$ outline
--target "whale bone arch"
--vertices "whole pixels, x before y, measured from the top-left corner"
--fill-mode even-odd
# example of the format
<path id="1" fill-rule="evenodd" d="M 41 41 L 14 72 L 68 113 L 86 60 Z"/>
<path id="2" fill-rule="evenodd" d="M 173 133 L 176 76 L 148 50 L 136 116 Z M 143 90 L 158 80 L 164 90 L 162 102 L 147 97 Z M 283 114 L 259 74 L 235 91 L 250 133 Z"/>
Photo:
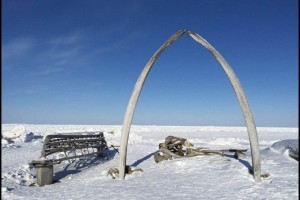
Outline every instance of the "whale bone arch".
<path id="1" fill-rule="evenodd" d="M 119 166 L 119 178 L 124 180 L 125 176 L 125 169 L 126 163 L 128 142 L 130 130 L 133 118 L 137 103 L 139 97 L 144 83 L 154 63 L 158 58 L 163 51 L 171 44 L 183 35 L 186 34 L 188 35 L 198 43 L 207 48 L 210 52 L 218 61 L 228 77 L 238 99 L 245 121 L 248 133 L 251 151 L 253 172 L 255 182 L 261 182 L 261 167 L 259 147 L 258 138 L 256 127 L 252 113 L 244 91 L 240 83 L 233 70 L 227 62 L 214 47 L 207 42 L 207 41 L 197 34 L 188 30 L 179 30 L 170 37 L 155 53 L 150 59 L 144 68 L 135 84 L 133 91 L 130 98 L 124 118 L 122 129 L 121 139 L 119 153 L 120 151 Z"/>

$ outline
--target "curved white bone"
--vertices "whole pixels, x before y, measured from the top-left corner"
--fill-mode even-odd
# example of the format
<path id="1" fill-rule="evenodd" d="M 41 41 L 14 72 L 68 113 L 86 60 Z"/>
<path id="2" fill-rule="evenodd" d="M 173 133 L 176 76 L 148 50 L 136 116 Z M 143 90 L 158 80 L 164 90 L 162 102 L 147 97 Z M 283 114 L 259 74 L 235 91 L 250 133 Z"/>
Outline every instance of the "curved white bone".
<path id="1" fill-rule="evenodd" d="M 233 70 L 223 57 L 204 39 L 197 34 L 187 30 L 179 30 L 168 39 L 155 53 L 148 62 L 141 73 L 136 83 L 129 101 L 125 115 L 123 123 L 121 139 L 120 148 L 119 171 L 119 178 L 124 179 L 125 177 L 125 171 L 127 152 L 128 141 L 130 129 L 137 102 L 142 88 L 145 80 L 152 67 L 154 63 L 162 52 L 171 44 L 185 33 L 187 34 L 197 42 L 202 45 L 209 50 L 218 61 L 227 75 L 235 92 L 237 97 L 244 116 L 247 128 L 250 143 L 252 158 L 252 162 L 254 177 L 256 182 L 261 182 L 261 168 L 259 148 L 257 132 L 256 127 L 249 104 L 248 103 L 247 98 L 241 85 Z"/>

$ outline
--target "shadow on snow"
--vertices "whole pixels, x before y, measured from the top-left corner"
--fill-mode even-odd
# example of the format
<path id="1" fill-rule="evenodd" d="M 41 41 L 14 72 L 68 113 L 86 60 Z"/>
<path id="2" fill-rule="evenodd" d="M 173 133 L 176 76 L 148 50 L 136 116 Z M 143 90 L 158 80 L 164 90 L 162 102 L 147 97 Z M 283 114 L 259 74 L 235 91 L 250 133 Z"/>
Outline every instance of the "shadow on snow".
<path id="1" fill-rule="evenodd" d="M 61 171 L 56 170 L 56 172 L 54 172 L 53 180 L 54 184 L 55 182 L 59 182 L 59 180 L 69 175 L 74 174 L 80 173 L 81 171 L 100 164 L 107 162 L 112 159 L 113 159 L 116 153 L 116 151 L 114 150 L 108 150 L 97 156 L 90 156 L 84 157 L 80 159 L 73 162 L 68 163 Z M 59 164 L 58 167 L 60 166 L 61 168 L 62 164 Z"/>

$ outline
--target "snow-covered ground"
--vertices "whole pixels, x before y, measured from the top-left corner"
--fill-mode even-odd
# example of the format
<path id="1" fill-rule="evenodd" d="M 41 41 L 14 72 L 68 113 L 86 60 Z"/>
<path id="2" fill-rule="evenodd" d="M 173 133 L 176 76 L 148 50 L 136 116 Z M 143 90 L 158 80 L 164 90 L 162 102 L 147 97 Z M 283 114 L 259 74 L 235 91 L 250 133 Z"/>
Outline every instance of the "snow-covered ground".
<path id="1" fill-rule="evenodd" d="M 199 199 L 299 199 L 299 169 L 298 162 L 289 156 L 291 151 L 298 155 L 299 144 L 298 139 L 298 128 L 258 128 L 259 141 L 261 155 L 262 173 L 271 175 L 263 180 L 258 185 L 248 171 L 252 164 L 250 150 L 246 152 L 246 157 L 240 160 L 234 159 L 230 153 L 223 157 L 217 155 L 213 156 L 201 156 L 176 159 L 155 163 L 153 156 L 158 150 L 158 144 L 164 141 L 167 136 L 171 135 L 186 138 L 197 147 L 205 147 L 213 149 L 224 149 L 231 148 L 250 149 L 247 131 L 245 127 L 240 127 L 154 126 L 132 126 L 129 141 L 127 164 L 136 167 L 142 168 L 144 172 L 135 172 L 126 176 L 125 180 L 112 179 L 107 173 L 110 168 L 118 166 L 119 154 L 112 149 L 107 153 L 111 158 L 105 159 L 89 158 L 88 163 L 80 166 L 77 162 L 71 163 L 65 162 L 54 167 L 54 179 L 60 179 L 56 183 L 42 187 L 31 186 L 34 182 L 35 171 L 27 164 L 40 156 L 44 137 L 49 134 L 98 131 L 103 131 L 108 145 L 120 145 L 121 126 L 96 125 L 38 125 L 2 124 L 2 136 L 7 139 L 2 139 L 2 199 L 81 199 Z"/>

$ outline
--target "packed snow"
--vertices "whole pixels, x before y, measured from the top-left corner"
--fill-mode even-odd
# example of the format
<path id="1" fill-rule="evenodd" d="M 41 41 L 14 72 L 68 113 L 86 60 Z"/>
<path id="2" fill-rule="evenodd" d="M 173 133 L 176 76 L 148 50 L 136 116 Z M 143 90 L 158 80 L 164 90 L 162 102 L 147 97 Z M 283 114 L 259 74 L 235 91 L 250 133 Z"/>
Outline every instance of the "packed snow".
<path id="1" fill-rule="evenodd" d="M 122 126 L 98 125 L 39 125 L 17 124 L 2 124 L 2 184 L 1 189 L 2 199 L 37 199 L 41 200 L 66 199 L 197 199 L 299 199 L 299 179 L 298 156 L 299 143 L 298 136 L 298 128 L 273 128 L 257 127 L 258 132 L 261 158 L 262 174 L 268 175 L 259 183 L 255 183 L 253 176 L 249 172 L 252 165 L 250 147 L 246 127 L 182 126 L 132 126 L 129 141 L 127 160 L 127 164 L 135 168 L 139 168 L 143 170 L 127 174 L 125 180 L 114 179 L 107 175 L 109 170 L 114 167 L 118 167 L 119 155 L 112 147 L 104 154 L 105 158 L 93 157 L 88 157 L 83 160 L 79 159 L 74 162 L 66 161 L 54 166 L 53 184 L 40 187 L 36 185 L 36 170 L 29 165 L 31 161 L 39 158 L 45 136 L 51 134 L 60 134 L 67 133 L 82 134 L 102 131 L 109 146 L 113 145 L 119 146 Z M 218 155 L 177 158 L 170 160 L 155 163 L 153 155 L 158 152 L 158 145 L 169 135 L 186 138 L 197 147 L 204 147 L 212 149 L 248 149 L 245 158 L 237 159 L 230 153 L 226 153 L 223 157 Z"/>

